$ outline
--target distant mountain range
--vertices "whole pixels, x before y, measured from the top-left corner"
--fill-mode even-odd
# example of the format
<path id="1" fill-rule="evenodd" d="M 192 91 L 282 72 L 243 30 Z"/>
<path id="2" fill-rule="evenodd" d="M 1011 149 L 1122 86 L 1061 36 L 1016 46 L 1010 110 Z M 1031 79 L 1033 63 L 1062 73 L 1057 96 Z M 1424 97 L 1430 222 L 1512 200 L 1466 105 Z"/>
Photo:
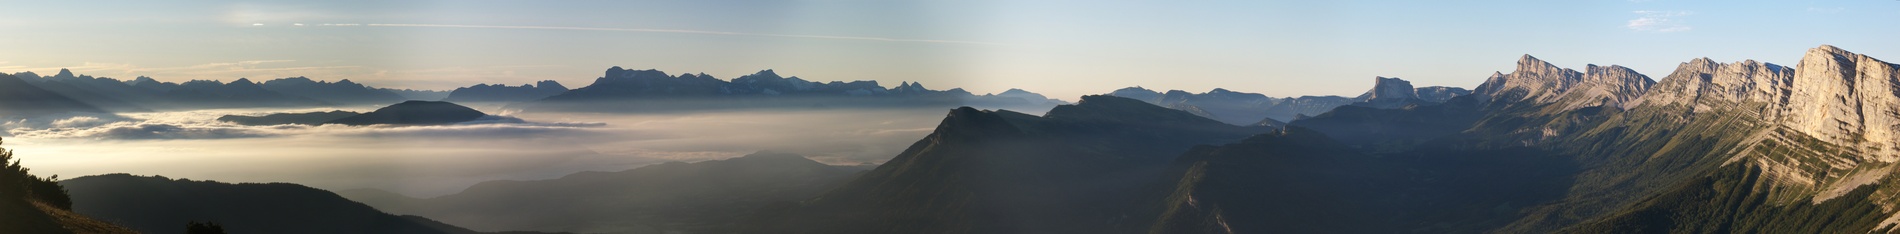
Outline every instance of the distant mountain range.
<path id="1" fill-rule="evenodd" d="M 479 84 L 470 87 L 458 88 L 450 92 L 448 96 L 440 100 L 455 102 L 521 102 L 538 100 L 563 93 L 570 90 L 556 81 L 547 80 L 531 84 L 526 84 L 518 86 Z"/>
<path id="2" fill-rule="evenodd" d="M 1339 106 L 1356 105 L 1387 109 L 1404 107 L 1410 105 L 1430 105 L 1444 102 L 1454 97 L 1471 93 L 1463 88 L 1437 86 L 1415 88 L 1407 81 L 1397 78 L 1376 77 L 1374 87 L 1364 94 L 1351 98 L 1336 96 L 1309 96 L 1282 98 L 1269 97 L 1261 94 L 1238 92 L 1218 88 L 1208 92 L 1197 94 L 1179 90 L 1172 90 L 1162 93 L 1140 87 L 1131 87 L 1112 91 L 1108 95 L 1135 99 L 1174 109 L 1186 111 L 1234 125 L 1280 126 L 1286 122 L 1327 112 Z"/>
<path id="3" fill-rule="evenodd" d="M 728 81 L 704 74 L 690 74 L 672 75 L 656 70 L 629 70 L 614 66 L 590 85 L 539 100 L 509 106 L 509 108 L 534 111 L 635 112 L 655 112 L 745 108 L 794 109 L 848 107 L 917 107 L 940 108 L 968 105 L 998 108 L 1045 109 L 1063 102 L 1020 90 L 1011 90 L 1000 94 L 976 95 L 961 89 L 931 90 L 918 83 L 905 82 L 894 88 L 886 88 L 875 81 L 829 82 L 815 82 L 796 77 L 782 77 L 770 69 L 732 79 Z"/>
<path id="4" fill-rule="evenodd" d="M 31 117 L 54 116 L 87 115 L 109 115 L 110 112 L 82 101 L 68 97 L 56 92 L 31 85 L 25 80 L 11 75 L 0 75 L 0 118 L 4 118 L 10 121 Z"/>
<path id="5" fill-rule="evenodd" d="M 127 81 L 108 78 L 74 74 L 68 70 L 62 69 L 57 75 L 43 77 L 30 72 L 14 74 L 30 84 L 111 112 L 128 112 L 186 110 L 214 108 L 295 107 L 309 107 L 355 105 L 370 105 L 400 102 L 409 98 L 393 90 L 373 88 L 346 80 L 335 82 L 316 81 L 303 77 L 295 77 L 270 80 L 260 84 L 244 78 L 229 82 L 198 80 L 181 83 L 161 82 L 148 77 L 140 77 Z M 422 93 L 411 90 L 402 93 Z"/>

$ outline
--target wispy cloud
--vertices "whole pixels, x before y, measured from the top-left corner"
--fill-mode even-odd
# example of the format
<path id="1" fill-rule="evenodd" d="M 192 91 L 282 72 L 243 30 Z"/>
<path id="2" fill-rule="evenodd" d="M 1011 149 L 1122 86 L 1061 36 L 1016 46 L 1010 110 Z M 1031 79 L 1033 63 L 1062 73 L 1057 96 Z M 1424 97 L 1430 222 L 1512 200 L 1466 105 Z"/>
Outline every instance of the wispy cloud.
<path id="1" fill-rule="evenodd" d="M 174 79 L 195 79 L 228 80 L 242 77 L 257 78 L 270 78 L 294 76 L 320 76 L 361 73 L 352 71 L 364 69 L 360 66 L 281 66 L 288 64 L 295 64 L 297 60 L 245 60 L 247 61 L 217 62 L 186 66 L 164 67 L 149 67 L 123 63 L 101 62 L 85 62 L 78 65 L 34 67 L 22 66 L 0 66 L 0 70 L 9 72 L 26 71 L 49 74 L 60 69 L 68 69 L 80 74 L 126 79 L 136 76 L 149 76 Z"/>
<path id="2" fill-rule="evenodd" d="M 1638 31 L 1653 32 L 1676 32 L 1687 31 L 1694 28 L 1684 23 L 1680 18 L 1692 15 L 1694 12 L 1684 11 L 1634 11 L 1634 13 L 1642 16 L 1635 19 L 1629 20 L 1625 26 L 1630 29 Z"/>
<path id="3" fill-rule="evenodd" d="M 631 28 L 572 27 L 550 26 L 519 26 L 497 25 L 466 25 L 444 24 L 365 24 L 365 26 L 380 27 L 420 27 L 443 28 L 469 28 L 557 30 L 604 31 L 691 34 L 718 35 L 772 37 L 845 40 L 896 42 L 933 43 L 948 44 L 987 45 L 1005 45 L 998 43 L 971 41 L 922 39 L 889 38 L 885 37 L 840 36 L 822 35 L 752 33 L 738 32 L 694 30 L 671 29 Z"/>

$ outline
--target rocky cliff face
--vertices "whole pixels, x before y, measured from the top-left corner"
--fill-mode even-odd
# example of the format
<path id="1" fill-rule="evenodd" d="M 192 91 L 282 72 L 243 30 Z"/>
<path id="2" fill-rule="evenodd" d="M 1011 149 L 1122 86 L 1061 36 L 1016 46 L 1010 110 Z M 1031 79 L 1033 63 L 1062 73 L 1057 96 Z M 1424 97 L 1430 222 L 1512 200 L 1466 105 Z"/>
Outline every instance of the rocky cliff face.
<path id="1" fill-rule="evenodd" d="M 1494 106 L 1537 105 L 1551 105 L 1560 110 L 1573 110 L 1588 107 L 1602 106 L 1621 107 L 1642 95 L 1655 82 L 1648 77 L 1621 66 L 1604 66 L 1588 65 L 1585 71 L 1581 72 L 1565 68 L 1561 68 L 1526 54 L 1518 61 L 1516 69 L 1511 74 L 1495 73 L 1483 84 L 1474 90 L 1474 94 L 1483 95 L 1485 101 Z"/>
<path id="2" fill-rule="evenodd" d="M 1354 99 L 1358 101 L 1352 105 L 1387 109 L 1402 108 L 1410 105 L 1443 103 L 1453 97 L 1470 94 L 1468 90 L 1462 88 L 1437 86 L 1416 88 L 1408 81 L 1394 77 L 1375 77 L 1375 84 L 1372 89 Z"/>
<path id="3" fill-rule="evenodd" d="M 1822 46 L 1808 51 L 1794 73 L 1787 102 L 1785 124 L 1794 129 L 1823 140 L 1842 143 L 1859 143 L 1866 152 L 1881 162 L 1892 162 L 1900 158 L 1895 144 L 1900 143 L 1900 95 L 1900 76 L 1896 76 L 1896 65 L 1831 46 Z"/>
<path id="4" fill-rule="evenodd" d="M 1358 97 L 1360 99 L 1370 100 L 1381 99 L 1418 99 L 1419 97 L 1412 84 L 1408 81 L 1399 78 L 1375 77 L 1375 84 L 1373 88 L 1366 93 Z"/>
<path id="5" fill-rule="evenodd" d="M 1707 113 L 1716 111 L 1764 121 L 1831 144 L 1847 146 L 1869 161 L 1892 162 L 1900 158 L 1900 149 L 1894 145 L 1900 141 L 1900 80 L 1895 74 L 1896 65 L 1864 55 L 1852 53 L 1833 46 L 1822 46 L 1808 51 L 1796 68 L 1749 60 L 1733 63 L 1718 63 L 1705 58 L 1685 62 L 1658 87 L 1635 104 L 1642 106 L 1661 108 L 1674 106 L 1686 109 L 1687 114 Z"/>

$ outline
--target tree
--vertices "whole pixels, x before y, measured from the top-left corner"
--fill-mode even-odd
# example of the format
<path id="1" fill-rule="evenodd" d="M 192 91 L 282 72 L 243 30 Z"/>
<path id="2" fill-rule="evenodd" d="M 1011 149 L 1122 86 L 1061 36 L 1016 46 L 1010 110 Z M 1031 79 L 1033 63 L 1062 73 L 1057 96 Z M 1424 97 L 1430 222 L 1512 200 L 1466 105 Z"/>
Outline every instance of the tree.
<path id="1" fill-rule="evenodd" d="M 65 189 L 57 183 L 57 175 L 43 178 L 31 174 L 29 168 L 25 168 L 18 159 L 14 158 L 13 152 L 0 146 L 0 199 L 33 199 L 61 209 L 71 209 L 71 201 Z M 4 139 L 0 139 L 0 144 L 4 143 Z"/>

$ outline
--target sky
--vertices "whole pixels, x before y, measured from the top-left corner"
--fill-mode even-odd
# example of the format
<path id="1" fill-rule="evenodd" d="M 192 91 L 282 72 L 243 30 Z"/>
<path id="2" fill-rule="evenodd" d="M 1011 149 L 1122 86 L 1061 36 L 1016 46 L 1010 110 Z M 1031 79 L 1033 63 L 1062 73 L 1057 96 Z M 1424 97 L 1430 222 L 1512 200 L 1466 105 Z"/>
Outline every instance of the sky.
<path id="1" fill-rule="evenodd" d="M 1564 67 L 1581 69 L 1585 64 L 1624 65 L 1660 80 L 1678 64 L 1701 56 L 1721 61 L 1756 60 L 1792 66 L 1807 49 L 1827 43 L 1879 58 L 1900 58 L 1900 1 L 1691 1 L 1651 0 L 1553 1 L 923 1 L 746 1 L 702 0 L 694 1 L 189 1 L 5 1 L 0 26 L 0 72 L 54 73 L 65 67 L 78 73 L 126 79 L 146 75 L 163 81 L 259 79 L 300 76 L 323 80 L 345 79 L 380 87 L 446 90 L 478 83 L 522 84 L 554 79 L 570 87 L 583 87 L 611 66 L 682 73 L 705 73 L 728 79 L 765 69 L 817 81 L 875 80 L 889 87 L 907 80 L 935 89 L 961 87 L 980 94 L 1020 88 L 1067 100 L 1129 86 L 1202 92 L 1217 88 L 1279 96 L 1356 95 L 1370 88 L 1374 76 L 1401 77 L 1421 86 L 1473 87 L 1494 71 L 1509 72 L 1517 58 L 1527 53 Z"/>

